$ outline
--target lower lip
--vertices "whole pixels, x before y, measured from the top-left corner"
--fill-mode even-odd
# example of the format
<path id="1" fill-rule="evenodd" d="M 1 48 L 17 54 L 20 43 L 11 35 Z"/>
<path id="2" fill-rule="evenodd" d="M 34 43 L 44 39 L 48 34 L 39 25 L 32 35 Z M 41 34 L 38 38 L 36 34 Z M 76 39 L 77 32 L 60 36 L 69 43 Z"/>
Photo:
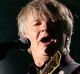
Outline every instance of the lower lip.
<path id="1" fill-rule="evenodd" d="M 40 43 L 46 46 L 51 45 L 49 44 L 54 44 L 54 42 L 52 41 L 48 42 L 42 42 Z"/>

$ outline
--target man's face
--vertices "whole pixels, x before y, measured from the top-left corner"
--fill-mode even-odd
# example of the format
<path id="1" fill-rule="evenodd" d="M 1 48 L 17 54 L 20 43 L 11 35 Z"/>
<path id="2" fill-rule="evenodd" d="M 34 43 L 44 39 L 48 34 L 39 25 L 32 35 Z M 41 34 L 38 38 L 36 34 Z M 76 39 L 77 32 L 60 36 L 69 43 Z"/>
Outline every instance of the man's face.
<path id="1" fill-rule="evenodd" d="M 47 15 L 46 17 L 44 14 L 42 19 L 40 18 L 35 14 L 34 15 L 30 14 L 27 18 L 26 34 L 26 37 L 30 40 L 31 44 L 30 48 L 32 53 L 34 53 L 38 56 L 41 57 L 45 57 L 50 55 L 55 51 L 59 49 L 61 42 L 62 41 L 63 43 L 62 38 L 63 40 L 62 26 L 60 22 L 60 21 L 57 20 L 55 21 L 48 18 L 47 19 Z"/>

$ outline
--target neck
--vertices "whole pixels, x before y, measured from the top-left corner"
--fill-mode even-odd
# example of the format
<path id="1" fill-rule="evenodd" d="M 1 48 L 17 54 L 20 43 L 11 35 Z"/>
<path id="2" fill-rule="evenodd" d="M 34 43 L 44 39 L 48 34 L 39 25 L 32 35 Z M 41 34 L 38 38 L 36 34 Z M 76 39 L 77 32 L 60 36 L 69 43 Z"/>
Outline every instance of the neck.
<path id="1" fill-rule="evenodd" d="M 61 64 L 60 62 L 61 66 L 63 66 L 64 67 L 69 64 L 75 61 L 69 56 L 71 55 L 68 54 L 66 55 L 62 55 Z"/>
<path id="2" fill-rule="evenodd" d="M 49 58 L 49 56 L 40 55 L 34 52 L 32 52 L 32 55 L 35 65 L 40 68 L 41 67 L 42 67 Z"/>
<path id="3" fill-rule="evenodd" d="M 40 68 L 41 67 L 45 64 L 45 61 L 47 61 L 48 57 L 41 58 L 39 57 L 40 58 L 33 56 L 35 65 Z"/>

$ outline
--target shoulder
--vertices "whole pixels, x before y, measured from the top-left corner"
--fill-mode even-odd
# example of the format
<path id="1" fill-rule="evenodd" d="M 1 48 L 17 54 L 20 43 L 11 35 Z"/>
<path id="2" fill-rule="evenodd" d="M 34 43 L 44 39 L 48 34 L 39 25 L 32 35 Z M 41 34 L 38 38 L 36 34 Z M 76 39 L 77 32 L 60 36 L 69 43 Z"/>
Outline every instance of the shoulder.
<path id="1" fill-rule="evenodd" d="M 15 41 L 6 43 L 5 43 L 1 45 L 1 49 L 2 51 L 0 53 L 3 53 L 1 54 L 0 55 L 4 57 L 1 57 L 0 62 L 0 74 L 25 74 L 28 69 L 28 67 L 31 61 L 29 57 L 30 56 L 27 51 L 27 47 L 26 44 L 25 44 L 18 40 Z"/>
<path id="2" fill-rule="evenodd" d="M 71 73 L 74 74 L 80 74 L 80 65 Z"/>
<path id="3" fill-rule="evenodd" d="M 77 72 L 78 71 L 80 67 L 79 68 L 80 64 L 75 62 L 74 60 L 73 62 L 72 62 L 65 67 L 64 67 L 63 71 L 64 69 L 65 74 L 78 74 L 73 72 Z"/>
<path id="4" fill-rule="evenodd" d="M 13 58 L 17 58 L 17 60 L 20 56 L 20 59 L 25 57 L 26 55 L 26 57 L 30 55 L 29 54 L 27 51 L 28 47 L 28 44 L 25 43 L 20 40 L 14 40 L 16 41 L 7 42 L 0 44 L 0 60 L 3 60 L 7 58 L 9 59 Z"/>
<path id="5" fill-rule="evenodd" d="M 0 60 L 5 58 L 6 54 L 14 48 L 14 52 L 17 48 L 18 51 L 22 49 L 22 51 L 26 50 L 29 46 L 28 45 L 24 39 L 18 40 L 19 39 L 12 41 L 8 42 L 0 43 Z"/>

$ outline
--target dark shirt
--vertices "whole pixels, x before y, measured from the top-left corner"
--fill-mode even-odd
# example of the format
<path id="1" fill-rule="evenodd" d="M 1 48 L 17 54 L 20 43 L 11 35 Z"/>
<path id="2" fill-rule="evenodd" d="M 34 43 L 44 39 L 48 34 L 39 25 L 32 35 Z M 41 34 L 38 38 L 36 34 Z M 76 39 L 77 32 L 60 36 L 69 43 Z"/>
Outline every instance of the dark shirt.
<path id="1" fill-rule="evenodd" d="M 0 45 L 0 50 L 2 50 L 0 53 L 3 53 L 1 54 L 0 54 L 2 57 L 3 58 L 0 57 L 1 58 L 0 63 L 0 74 L 26 74 L 29 70 L 29 65 L 32 61 L 31 57 L 27 52 L 28 45 L 18 40 L 16 41 L 5 43 Z M 4 51 L 4 50 L 6 50 L 5 54 Z"/>

